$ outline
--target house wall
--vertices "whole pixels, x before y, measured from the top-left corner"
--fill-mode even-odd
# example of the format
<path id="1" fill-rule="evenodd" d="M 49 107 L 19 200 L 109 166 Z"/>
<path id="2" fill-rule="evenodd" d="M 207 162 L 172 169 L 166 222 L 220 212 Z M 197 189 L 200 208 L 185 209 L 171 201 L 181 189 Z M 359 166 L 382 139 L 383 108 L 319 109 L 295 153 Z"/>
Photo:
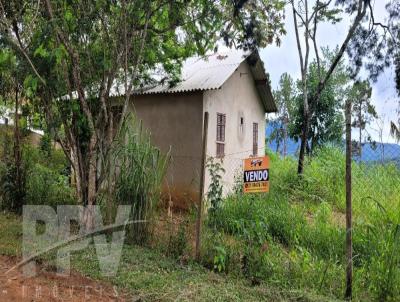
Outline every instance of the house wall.
<path id="1" fill-rule="evenodd" d="M 221 113 L 226 114 L 225 145 L 225 155 L 222 160 L 225 172 L 223 176 L 224 194 L 228 193 L 232 190 L 235 174 L 242 178 L 242 165 L 243 159 L 251 156 L 253 151 L 253 123 L 258 123 L 258 155 L 262 156 L 265 152 L 265 111 L 258 94 L 254 82 L 250 69 L 246 62 L 243 62 L 219 90 L 212 90 L 204 92 L 203 103 L 204 103 L 203 110 L 209 112 L 207 155 L 216 157 L 217 113 Z M 207 171 L 205 182 L 205 192 L 210 184 L 209 174 Z M 240 130 L 240 119 L 242 116 L 244 120 L 243 131 Z"/>
<path id="2" fill-rule="evenodd" d="M 161 151 L 166 152 L 171 148 L 172 161 L 167 172 L 167 176 L 163 188 L 164 198 L 169 199 L 170 195 L 174 206 L 185 207 L 197 200 L 199 195 L 199 180 L 201 165 L 201 154 L 202 146 L 201 142 L 203 119 L 203 101 L 202 92 L 194 92 L 191 93 L 155 94 L 135 96 L 133 102 L 133 109 L 136 113 L 137 117 L 143 121 L 143 126 L 151 132 L 151 139 L 154 145 L 161 149 Z"/>

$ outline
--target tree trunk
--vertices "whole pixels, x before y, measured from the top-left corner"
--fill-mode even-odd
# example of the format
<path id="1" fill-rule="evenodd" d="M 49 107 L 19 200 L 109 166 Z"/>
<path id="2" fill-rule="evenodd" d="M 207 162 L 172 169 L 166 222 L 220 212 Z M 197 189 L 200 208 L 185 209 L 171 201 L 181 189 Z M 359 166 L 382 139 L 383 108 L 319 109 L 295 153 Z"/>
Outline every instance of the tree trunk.
<path id="1" fill-rule="evenodd" d="M 352 299 L 352 287 L 353 267 L 352 252 L 353 254 L 352 243 L 352 182 L 351 165 L 352 155 L 351 132 L 351 102 L 348 100 L 346 104 L 346 261 L 346 286 L 345 297 L 348 301 Z"/>
<path id="2" fill-rule="evenodd" d="M 303 114 L 304 121 L 301 138 L 301 142 L 299 155 L 298 168 L 298 175 L 302 175 L 304 171 L 304 162 L 307 144 L 309 131 L 309 125 L 310 121 L 309 110 L 308 98 L 307 93 L 308 93 L 307 89 L 306 74 L 304 74 L 303 77 L 303 104 L 304 116 Z"/>
<path id="3" fill-rule="evenodd" d="M 85 172 L 87 186 L 86 187 L 87 192 L 85 192 L 87 197 L 87 202 L 84 214 L 83 220 L 85 227 L 86 231 L 90 231 L 94 229 L 95 225 L 94 224 L 94 213 L 93 209 L 96 204 L 97 192 L 97 164 L 98 164 L 96 148 L 97 148 L 97 141 L 96 134 L 92 133 L 89 145 L 88 155 L 87 153 L 88 170 L 86 174 Z"/>
<path id="4" fill-rule="evenodd" d="M 23 200 L 23 188 L 21 170 L 21 156 L 22 158 L 21 151 L 20 140 L 19 117 L 19 103 L 18 86 L 16 86 L 15 91 L 15 102 L 14 125 L 14 150 L 13 150 L 15 169 L 15 178 L 16 176 L 15 183 L 17 192 L 16 193 L 17 198 L 15 201 L 17 204 L 12 205 L 12 208 L 17 211 L 22 210 Z"/>
<path id="5" fill-rule="evenodd" d="M 287 129 L 288 119 L 286 115 L 285 115 L 284 119 L 283 138 L 283 158 L 285 158 L 287 154 L 287 145 L 288 133 Z"/>
<path id="6" fill-rule="evenodd" d="M 360 100 L 359 109 L 359 160 L 361 164 L 362 156 L 362 103 Z"/>
<path id="7" fill-rule="evenodd" d="M 280 144 L 280 140 L 279 133 L 278 131 L 276 142 L 277 142 L 276 151 L 277 155 L 279 152 Z"/>

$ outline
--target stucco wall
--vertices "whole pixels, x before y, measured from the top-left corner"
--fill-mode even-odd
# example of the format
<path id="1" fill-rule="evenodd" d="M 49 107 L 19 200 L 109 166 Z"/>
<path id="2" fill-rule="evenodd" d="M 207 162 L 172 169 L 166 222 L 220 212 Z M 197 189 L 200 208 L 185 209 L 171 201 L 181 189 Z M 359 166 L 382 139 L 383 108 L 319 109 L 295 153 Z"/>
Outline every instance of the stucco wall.
<path id="1" fill-rule="evenodd" d="M 133 100 L 134 109 L 137 115 L 143 122 L 143 126 L 151 132 L 151 139 L 153 143 L 163 151 L 167 152 L 171 146 L 172 161 L 168 170 L 166 181 L 164 185 L 164 197 L 168 198 L 170 192 L 174 206 L 179 206 L 186 207 L 195 200 L 198 200 L 201 150 L 201 140 L 203 120 L 203 111 L 202 92 L 189 93 L 158 94 L 135 96 Z"/>
<path id="2" fill-rule="evenodd" d="M 226 114 L 225 145 L 225 155 L 223 159 L 223 165 L 226 171 L 223 178 L 224 190 L 225 195 L 231 190 L 234 183 L 234 175 L 240 173 L 243 159 L 252 155 L 253 143 L 253 123 L 258 123 L 258 155 L 264 155 L 265 143 L 265 117 L 264 108 L 261 102 L 255 86 L 253 77 L 247 63 L 243 62 L 234 73 L 224 84 L 220 89 L 207 91 L 204 94 L 203 101 L 204 105 L 203 110 L 209 112 L 207 155 L 215 157 L 216 153 L 217 113 L 221 113 Z M 206 173 L 205 189 L 206 191 L 210 182 L 208 173 Z M 243 132 L 240 131 L 240 117 L 244 118 Z"/>

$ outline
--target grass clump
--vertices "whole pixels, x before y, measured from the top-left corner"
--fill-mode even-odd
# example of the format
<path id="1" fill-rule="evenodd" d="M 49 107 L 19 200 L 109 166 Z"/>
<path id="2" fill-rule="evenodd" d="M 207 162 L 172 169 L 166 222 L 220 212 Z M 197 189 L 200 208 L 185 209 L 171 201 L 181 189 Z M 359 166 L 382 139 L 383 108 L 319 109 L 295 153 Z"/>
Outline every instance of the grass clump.
<path id="1" fill-rule="evenodd" d="M 268 194 L 249 195 L 235 194 L 224 199 L 220 207 L 208 219 L 209 228 L 224 238 L 234 238 L 237 242 L 234 251 L 235 256 L 226 257 L 227 261 L 232 258 L 232 263 L 225 263 L 226 267 L 237 266 L 232 270 L 248 278 L 252 283 L 269 282 L 286 289 L 299 289 L 313 291 L 342 298 L 344 292 L 345 260 L 345 164 L 343 151 L 334 147 L 327 147 L 318 151 L 313 158 L 308 161 L 303 177 L 296 177 L 296 160 L 289 157 L 284 159 L 275 154 L 271 154 L 270 185 L 271 189 Z M 393 164 L 361 163 L 353 163 L 354 277 L 355 300 L 395 301 L 400 295 L 400 257 L 398 253 L 400 242 L 400 170 Z M 222 238 L 215 246 L 230 251 L 230 245 Z"/>

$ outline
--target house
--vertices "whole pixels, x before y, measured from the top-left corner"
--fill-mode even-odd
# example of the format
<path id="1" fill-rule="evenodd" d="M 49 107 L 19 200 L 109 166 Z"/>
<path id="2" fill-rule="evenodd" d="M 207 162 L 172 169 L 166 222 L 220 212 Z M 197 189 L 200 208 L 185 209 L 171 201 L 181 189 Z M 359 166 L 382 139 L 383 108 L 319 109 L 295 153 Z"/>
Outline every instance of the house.
<path id="1" fill-rule="evenodd" d="M 223 176 L 224 193 L 229 192 L 234 184 L 236 175 L 241 171 L 242 160 L 250 156 L 265 155 L 265 113 L 275 112 L 276 108 L 263 64 L 257 52 L 247 54 L 242 51 L 230 51 L 226 53 L 217 53 L 203 57 L 190 58 L 184 62 L 182 72 L 182 81 L 173 87 L 161 85 L 140 91 L 134 96 L 133 107 L 137 115 L 143 122 L 144 127 L 150 130 L 153 143 L 166 153 L 171 147 L 172 162 L 169 168 L 163 190 L 167 197 L 171 197 L 174 205 L 187 207 L 191 203 L 199 200 L 202 151 L 202 142 L 204 113 L 208 111 L 209 117 L 207 139 L 207 155 L 220 159 L 226 171 Z M 206 192 L 210 181 L 209 173 L 205 175 L 205 190 Z"/>

